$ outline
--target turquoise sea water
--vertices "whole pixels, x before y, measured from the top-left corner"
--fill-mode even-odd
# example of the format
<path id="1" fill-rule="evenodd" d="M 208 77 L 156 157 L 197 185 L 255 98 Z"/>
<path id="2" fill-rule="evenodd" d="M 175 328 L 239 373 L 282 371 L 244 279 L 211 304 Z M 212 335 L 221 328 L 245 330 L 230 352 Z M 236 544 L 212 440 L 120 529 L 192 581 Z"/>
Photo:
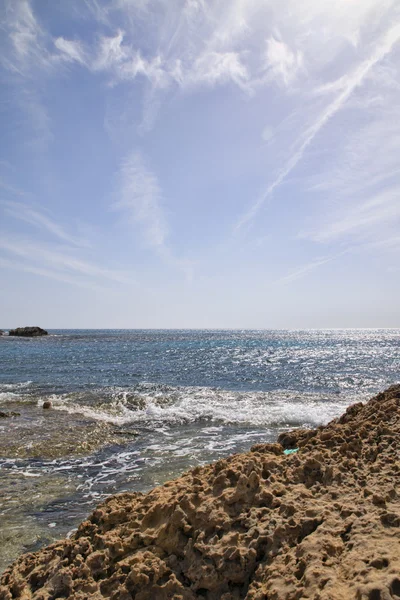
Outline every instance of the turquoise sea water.
<path id="1" fill-rule="evenodd" d="M 82 436 L 86 425 L 99 423 L 118 428 L 128 435 L 120 444 L 108 445 L 87 456 L 17 458 L 2 454 L 0 461 L 0 524 L 6 537 L 0 557 L 4 564 L 22 550 L 35 548 L 71 530 L 103 496 L 123 490 L 145 490 L 193 466 L 248 448 L 255 443 L 274 440 L 280 431 L 299 426 L 315 426 L 326 422 L 342 413 L 346 406 L 400 381 L 400 330 L 249 331 L 57 330 L 47 337 L 29 339 L 0 337 L 0 410 L 19 411 L 20 417 L 0 420 L 0 445 L 21 438 L 21 444 L 54 443 L 56 429 L 76 428 L 76 435 Z M 45 399 L 50 399 L 53 406 L 50 417 L 41 407 Z"/>

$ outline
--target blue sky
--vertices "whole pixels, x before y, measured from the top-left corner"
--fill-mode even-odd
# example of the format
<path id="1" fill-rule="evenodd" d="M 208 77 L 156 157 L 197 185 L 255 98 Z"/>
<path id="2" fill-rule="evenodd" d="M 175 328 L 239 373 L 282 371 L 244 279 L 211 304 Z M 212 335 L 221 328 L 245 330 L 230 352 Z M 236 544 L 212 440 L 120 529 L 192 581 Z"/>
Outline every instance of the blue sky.
<path id="1" fill-rule="evenodd" d="M 143 327 L 221 328 L 400 327 L 400 6 L 396 0 L 285 0 L 51 0 L 2 0 L 0 11 L 1 142 L 0 147 L 0 311 L 2 327 L 36 324 L 46 327 Z"/>

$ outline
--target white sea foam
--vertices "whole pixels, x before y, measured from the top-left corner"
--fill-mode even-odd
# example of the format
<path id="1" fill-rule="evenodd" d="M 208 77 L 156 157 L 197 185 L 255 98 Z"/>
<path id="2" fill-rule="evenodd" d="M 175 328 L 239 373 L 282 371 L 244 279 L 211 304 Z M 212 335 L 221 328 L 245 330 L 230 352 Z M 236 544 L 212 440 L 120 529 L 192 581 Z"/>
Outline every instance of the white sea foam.
<path id="1" fill-rule="evenodd" d="M 88 418 L 118 425 L 133 424 L 147 426 L 183 425 L 192 423 L 237 425 L 263 427 L 293 427 L 303 425 L 314 426 L 325 423 L 341 414 L 350 399 L 341 400 L 336 394 L 329 397 L 316 394 L 285 391 L 265 392 L 237 392 L 208 388 L 189 387 L 173 388 L 148 385 L 148 389 L 132 390 L 115 389 L 111 391 L 98 390 L 98 402 L 94 401 L 95 392 L 89 398 L 84 394 L 55 395 L 50 398 L 55 409 L 73 413 L 79 413 Z"/>
<path id="2" fill-rule="evenodd" d="M 22 403 L 31 401 L 29 394 L 23 393 L 32 384 L 31 380 L 26 382 L 14 383 L 12 384 L 0 383 L 0 404 L 18 403 Z"/>
<path id="3" fill-rule="evenodd" d="M 15 393 L 11 392 L 0 392 L 0 403 L 3 402 L 9 402 L 16 401 L 19 399 L 19 395 Z"/>
<path id="4" fill-rule="evenodd" d="M 20 389 L 29 387 L 33 382 L 31 381 L 28 381 L 24 382 L 14 383 L 8 384 L 4 383 L 0 383 L 0 391 L 14 390 L 18 390 Z"/>

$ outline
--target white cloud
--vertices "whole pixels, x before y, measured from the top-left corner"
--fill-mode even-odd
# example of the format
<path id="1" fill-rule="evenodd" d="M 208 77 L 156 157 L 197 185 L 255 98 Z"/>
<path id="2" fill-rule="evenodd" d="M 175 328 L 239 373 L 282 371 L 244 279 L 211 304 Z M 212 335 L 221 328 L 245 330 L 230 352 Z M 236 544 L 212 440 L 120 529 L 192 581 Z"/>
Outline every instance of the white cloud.
<path id="1" fill-rule="evenodd" d="M 149 60 L 147 60 L 142 57 L 140 52 L 136 52 L 132 58 L 123 65 L 120 70 L 121 79 L 135 79 L 138 75 L 142 75 L 151 82 L 155 89 L 162 89 L 168 87 L 171 81 L 171 77 L 166 68 L 162 57 L 158 55 Z"/>
<path id="2" fill-rule="evenodd" d="M 282 81 L 287 86 L 295 78 L 299 70 L 304 67 L 304 63 L 303 54 L 299 51 L 293 52 L 288 45 L 283 42 L 273 37 L 267 40 L 266 58 L 267 67 L 274 77 Z"/>
<path id="3" fill-rule="evenodd" d="M 397 158 L 400 152 L 400 129 L 397 125 L 400 121 L 400 112 L 398 108 L 397 95 L 382 87 L 381 91 L 385 96 L 385 102 L 382 107 L 370 109 L 368 105 L 364 106 L 364 110 L 358 111 L 362 118 L 361 123 L 348 135 L 344 136 L 340 133 L 339 139 L 332 144 L 335 150 L 332 154 L 328 169 L 323 169 L 313 175 L 309 180 L 309 191 L 323 193 L 325 197 L 334 195 L 336 199 L 344 198 L 347 205 L 351 198 L 357 200 L 360 196 L 364 198 L 371 194 L 371 189 L 379 190 L 389 182 L 391 188 L 393 179 L 400 173 L 400 166 Z"/>
<path id="4" fill-rule="evenodd" d="M 367 115 L 366 106 L 376 109 L 384 105 L 382 88 L 390 85 L 398 92 L 396 65 L 387 60 L 400 37 L 400 27 L 396 22 L 396 0 L 366 0 L 362 2 L 297 0 L 239 0 L 225 1 L 185 0 L 175 3 L 165 0 L 84 0 L 73 3 L 74 19 L 89 13 L 96 18 L 90 21 L 90 34 L 85 38 L 53 37 L 40 19 L 40 7 L 27 0 L 5 0 L 4 39 L 1 43 L 3 67 L 23 77 L 17 101 L 22 105 L 36 136 L 45 146 L 53 139 L 48 109 L 42 95 L 47 78 L 57 75 L 60 67 L 67 73 L 70 62 L 86 66 L 91 76 L 115 85 L 124 84 L 124 98 L 141 97 L 144 112 L 141 127 L 134 130 L 143 133 L 151 128 L 164 101 L 177 94 L 230 84 L 247 93 L 259 94 L 259 134 L 269 144 L 260 144 L 261 151 L 277 157 L 265 171 L 276 174 L 247 212 L 238 221 L 236 230 L 252 221 L 269 198 L 286 181 L 324 129 L 345 106 Z M 398 219 L 394 199 L 373 205 L 383 181 L 399 172 L 396 162 L 400 146 L 390 130 L 396 119 L 385 114 L 385 126 L 370 132 L 370 139 L 385 139 L 384 151 L 361 138 L 349 148 L 346 157 L 348 168 L 339 163 L 334 171 L 332 161 L 312 189 L 319 192 L 323 216 L 309 228 L 308 237 L 319 243 L 341 242 Z M 147 243 L 168 261 L 178 263 L 168 245 L 168 227 L 164 213 L 162 193 L 157 178 L 139 154 L 132 154 L 122 163 L 119 175 L 119 197 L 113 206 L 137 225 Z M 54 235 L 60 240 L 73 244 L 78 241 L 48 216 L 26 206 L 19 218 Z M 128 116 L 120 122 L 131 124 L 141 102 L 126 100 Z M 370 84 L 373 76 L 375 80 L 371 97 L 364 97 L 364 83 Z M 364 158 L 364 171 L 350 159 L 352 153 Z M 276 101 L 270 103 L 266 85 L 283 84 L 271 91 Z M 376 194 L 360 196 L 363 188 L 376 186 Z M 327 200 L 333 196 L 333 189 L 338 199 L 332 208 Z M 348 127 L 346 139 L 354 136 L 355 127 Z M 370 172 L 367 185 L 359 174 Z M 298 127 L 287 136 L 292 120 Z M 113 139 L 119 149 L 122 135 Z M 323 152 L 331 140 L 322 140 Z M 264 123 L 272 124 L 261 132 Z M 239 118 L 247 119 L 244 111 Z"/>
<path id="5" fill-rule="evenodd" d="M 152 172 L 139 152 L 132 152 L 122 163 L 118 175 L 117 195 L 119 199 L 112 204 L 112 209 L 121 212 L 125 222 L 129 222 L 137 227 L 146 245 L 154 250 L 163 262 L 183 272 L 188 281 L 192 281 L 194 276 L 194 263 L 190 260 L 177 257 L 171 249 L 168 243 L 169 230 L 163 208 L 163 195 L 156 175 Z"/>
<path id="6" fill-rule="evenodd" d="M 128 59 L 128 54 L 126 49 L 122 45 L 124 34 L 120 29 L 115 36 L 102 36 L 99 41 L 95 59 L 92 64 L 92 68 L 95 70 L 106 70 L 117 66 Z"/>
<path id="7" fill-rule="evenodd" d="M 152 85 L 155 90 L 161 90 L 169 87 L 175 83 L 184 88 L 202 85 L 214 85 L 231 81 L 240 87 L 245 88 L 249 75 L 245 66 L 241 61 L 240 55 L 235 52 L 220 52 L 212 50 L 203 52 L 191 61 L 184 60 L 180 58 L 168 60 L 162 52 L 149 58 L 144 58 L 140 50 L 133 47 L 125 40 L 125 34 L 119 30 L 114 37 L 104 37 L 100 39 L 96 55 L 93 59 L 90 68 L 96 71 L 108 71 L 116 80 L 125 81 L 132 81 L 139 76 L 145 77 Z"/>
<path id="8" fill-rule="evenodd" d="M 140 153 L 136 152 L 129 155 L 123 162 L 119 172 L 118 193 L 119 199 L 113 204 L 113 208 L 124 213 L 125 218 L 140 226 L 144 238 L 149 246 L 160 248 L 165 245 L 167 234 L 167 226 L 161 205 L 162 193 L 156 177 L 146 165 Z"/>
<path id="9" fill-rule="evenodd" d="M 31 273 L 39 276 L 44 277 L 65 283 L 91 289 L 98 291 L 105 291 L 105 288 L 87 280 L 69 276 L 66 274 L 46 268 L 35 266 L 31 264 L 22 263 L 17 261 L 3 258 L 0 257 L 0 268 L 9 269 L 13 271 L 19 271 Z"/>
<path id="10" fill-rule="evenodd" d="M 358 245 L 359 249 L 379 248 L 383 250 L 391 245 L 385 241 L 393 238 L 400 225 L 400 191 L 399 182 L 400 168 L 398 160 L 400 153 L 400 130 L 399 126 L 400 114 L 398 106 L 399 91 L 387 77 L 383 81 L 375 74 L 382 68 L 389 70 L 386 62 L 384 67 L 378 66 L 374 71 L 374 77 L 370 77 L 368 83 L 357 96 L 357 102 L 351 101 L 352 119 L 351 128 L 345 120 L 336 130 L 330 133 L 330 150 L 318 170 L 305 179 L 306 184 L 305 188 L 312 210 L 300 237 L 304 237 L 320 244 L 335 244 L 350 240 Z M 370 92 L 378 86 L 383 101 L 377 106 L 371 106 L 369 102 Z M 397 72 L 391 72 L 395 81 L 398 77 Z"/>
<path id="11" fill-rule="evenodd" d="M 302 159 L 305 152 L 315 138 L 324 127 L 346 103 L 357 88 L 362 85 L 372 68 L 388 54 L 390 53 L 393 47 L 400 40 L 400 24 L 397 24 L 392 27 L 381 37 L 373 53 L 365 60 L 353 71 L 347 76 L 345 85 L 342 90 L 325 109 L 311 127 L 306 130 L 301 138 L 298 142 L 298 148 L 290 157 L 286 164 L 279 172 L 274 180 L 260 196 L 253 205 L 239 220 L 236 225 L 235 230 L 238 230 L 253 219 L 266 201 L 273 193 L 285 180 Z"/>
<path id="12" fill-rule="evenodd" d="M 4 207 L 4 211 L 9 215 L 16 219 L 23 221 L 33 226 L 43 229 L 65 242 L 78 246 L 89 246 L 88 242 L 70 235 L 56 222 L 48 216 L 26 204 L 20 202 L 2 201 L 0 204 Z"/>
<path id="13" fill-rule="evenodd" d="M 62 37 L 55 38 L 54 44 L 61 53 L 63 57 L 66 60 L 70 62 L 75 62 L 79 63 L 83 65 L 86 64 L 86 59 L 84 50 L 80 41 L 67 40 Z"/>
<path id="14" fill-rule="evenodd" d="M 29 68 L 36 68 L 48 69 L 51 64 L 51 57 L 46 47 L 46 43 L 47 35 L 37 20 L 33 12 L 31 4 L 29 0 L 5 0 L 3 7 L 3 14 L 0 13 L 2 19 L 4 30 L 8 32 L 8 36 L 4 36 L 3 41 L 3 49 L 0 60 L 5 68 L 19 74 L 30 75 Z M 11 43 L 11 50 L 7 48 L 8 44 L 8 39 Z"/>
<path id="15" fill-rule="evenodd" d="M 333 261 L 341 256 L 347 252 L 347 250 L 330 256 L 320 257 L 315 259 L 297 268 L 291 272 L 287 275 L 282 277 L 275 281 L 275 284 L 287 284 L 302 278 L 312 271 L 328 263 Z"/>
<path id="16" fill-rule="evenodd" d="M 111 37 L 102 36 L 99 41 L 98 46 L 88 66 L 90 70 L 108 72 L 114 80 L 114 82 L 123 81 L 133 81 L 139 76 L 143 76 L 153 85 L 154 89 L 162 89 L 168 86 L 174 80 L 169 72 L 162 56 L 156 55 L 150 59 L 143 58 L 140 49 L 136 49 L 126 42 L 124 44 L 125 34 L 120 29 L 116 35 Z"/>
<path id="17" fill-rule="evenodd" d="M 362 238 L 369 235 L 375 237 L 384 224 L 392 225 L 397 222 L 400 226 L 400 187 L 396 186 L 391 189 L 385 191 L 365 201 L 348 204 L 347 209 L 342 208 L 338 214 L 332 213 L 327 215 L 325 222 L 320 226 L 318 230 L 309 233 L 304 236 L 316 241 L 325 243 L 348 237 L 358 236 Z"/>
<path id="18" fill-rule="evenodd" d="M 47 268 L 56 269 L 59 274 L 63 276 L 69 273 L 83 277 L 98 278 L 123 284 L 130 284 L 134 282 L 129 276 L 114 270 L 104 268 L 75 256 L 72 252 L 71 248 L 66 249 L 61 246 L 49 245 L 37 243 L 21 238 L 9 237 L 3 232 L 0 237 L 0 249 L 8 253 L 21 257 L 28 261 L 26 266 L 32 268 Z"/>
<path id="19" fill-rule="evenodd" d="M 240 87 L 244 87 L 249 76 L 246 67 L 242 64 L 239 54 L 235 52 L 207 52 L 199 57 L 193 65 L 190 73 L 185 76 L 181 76 L 182 86 L 204 84 L 213 85 L 224 82 L 231 81 Z"/>

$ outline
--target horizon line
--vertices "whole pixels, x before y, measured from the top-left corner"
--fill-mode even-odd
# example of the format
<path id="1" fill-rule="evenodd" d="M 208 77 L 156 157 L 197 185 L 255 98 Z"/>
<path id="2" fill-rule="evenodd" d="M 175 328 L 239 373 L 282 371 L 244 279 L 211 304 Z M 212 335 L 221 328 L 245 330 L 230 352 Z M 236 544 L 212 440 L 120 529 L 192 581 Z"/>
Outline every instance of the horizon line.
<path id="1" fill-rule="evenodd" d="M 280 327 L 257 327 L 253 328 L 245 327 L 48 327 L 49 331 L 134 331 L 344 331 L 352 331 L 400 330 L 400 326 L 392 327 L 387 327 L 381 326 L 379 327 L 292 327 L 288 328 Z M 6 332 L 14 328 L 0 328 L 0 331 Z"/>

